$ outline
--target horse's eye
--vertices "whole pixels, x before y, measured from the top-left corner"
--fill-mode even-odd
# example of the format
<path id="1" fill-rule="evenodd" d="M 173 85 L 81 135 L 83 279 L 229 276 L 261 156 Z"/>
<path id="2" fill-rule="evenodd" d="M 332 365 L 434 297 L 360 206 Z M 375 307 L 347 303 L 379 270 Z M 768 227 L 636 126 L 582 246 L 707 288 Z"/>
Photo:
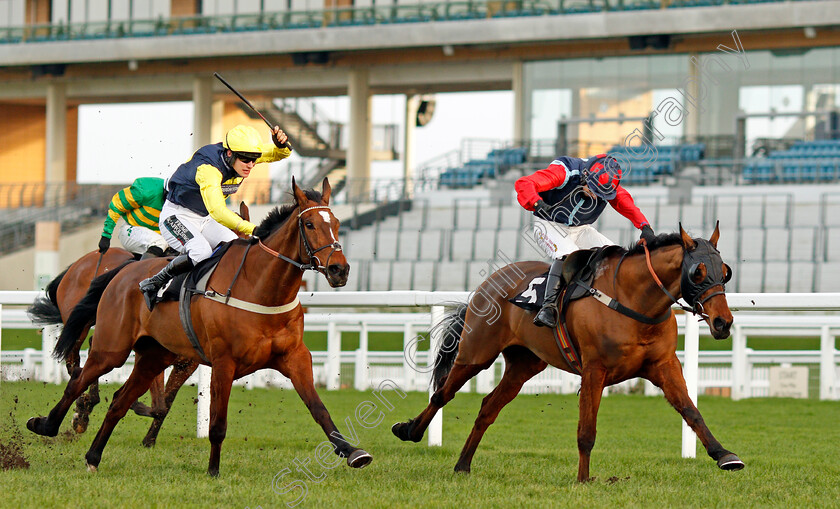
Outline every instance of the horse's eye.
<path id="1" fill-rule="evenodd" d="M 307 221 L 305 224 L 305 226 L 306 228 L 311 230 L 314 229 L 314 226 L 312 222 L 311 221 Z"/>
<path id="2" fill-rule="evenodd" d="M 703 276 L 702 270 L 703 266 L 701 263 L 695 270 L 692 276 L 692 277 L 695 281 L 699 281 Z"/>

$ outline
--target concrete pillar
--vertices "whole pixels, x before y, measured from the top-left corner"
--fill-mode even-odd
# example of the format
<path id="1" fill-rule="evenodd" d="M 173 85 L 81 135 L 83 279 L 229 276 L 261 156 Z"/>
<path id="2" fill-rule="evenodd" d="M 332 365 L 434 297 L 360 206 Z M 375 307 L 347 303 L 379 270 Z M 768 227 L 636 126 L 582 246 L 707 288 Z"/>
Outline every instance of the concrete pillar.
<path id="1" fill-rule="evenodd" d="M 684 126 L 684 136 L 691 140 L 695 139 L 700 133 L 700 123 L 701 117 L 700 110 L 697 103 L 688 98 L 699 98 L 699 84 L 700 76 L 696 52 L 688 55 L 689 60 L 688 67 L 688 77 L 684 84 L 685 97 L 683 101 L 683 106 L 686 112 L 686 122 Z"/>
<path id="2" fill-rule="evenodd" d="M 526 95 L 524 83 L 524 64 L 521 61 L 512 63 L 512 89 L 514 98 L 513 113 L 514 124 L 513 129 L 513 140 L 515 145 L 521 144 L 526 138 L 526 125 L 529 124 L 529 118 L 525 116 L 526 112 L 529 108 L 526 107 Z"/>
<path id="3" fill-rule="evenodd" d="M 213 110 L 212 93 L 212 77 L 194 77 L 193 86 L 193 102 L 194 106 L 193 123 L 193 131 L 194 151 L 205 145 L 212 143 Z"/>
<path id="4" fill-rule="evenodd" d="M 411 198 L 413 194 L 413 171 L 415 163 L 414 160 L 414 137 L 416 126 L 416 119 L 419 102 L 418 95 L 406 95 L 405 116 L 405 125 L 403 145 L 403 179 L 404 183 L 403 192 L 403 197 L 407 199 Z"/>
<path id="5" fill-rule="evenodd" d="M 66 86 L 65 82 L 52 82 L 47 85 L 46 108 L 46 151 L 45 182 L 47 186 L 46 201 L 45 206 L 57 205 L 61 203 L 59 199 L 60 184 L 64 183 L 66 179 L 67 159 L 66 129 L 67 115 Z"/>
<path id="6" fill-rule="evenodd" d="M 35 280 L 34 285 L 37 290 L 43 290 L 59 271 L 59 252 L 60 222 L 37 222 L 35 229 L 35 255 L 34 266 Z M 60 332 L 60 326 L 48 326 L 42 332 L 42 367 L 40 380 L 49 383 L 62 383 L 61 371 L 62 367 L 51 355 Z"/>
<path id="7" fill-rule="evenodd" d="M 37 222 L 35 230 L 34 288 L 38 290 L 43 290 L 52 279 L 58 274 L 59 264 L 59 253 L 60 223 L 56 221 L 48 222 Z"/>
<path id="8" fill-rule="evenodd" d="M 697 91 L 693 99 L 700 111 L 700 132 L 711 135 L 730 135 L 735 133 L 735 118 L 739 110 L 739 73 L 722 67 L 717 63 L 721 61 L 719 57 L 707 55 L 699 59 L 694 59 L 697 76 Z"/>
<path id="9" fill-rule="evenodd" d="M 348 198 L 352 201 L 367 200 L 370 186 L 371 146 L 371 135 L 372 129 L 371 114 L 372 104 L 370 94 L 368 69 L 354 69 L 349 72 L 348 93 L 350 101 L 349 128 L 347 159 Z"/>

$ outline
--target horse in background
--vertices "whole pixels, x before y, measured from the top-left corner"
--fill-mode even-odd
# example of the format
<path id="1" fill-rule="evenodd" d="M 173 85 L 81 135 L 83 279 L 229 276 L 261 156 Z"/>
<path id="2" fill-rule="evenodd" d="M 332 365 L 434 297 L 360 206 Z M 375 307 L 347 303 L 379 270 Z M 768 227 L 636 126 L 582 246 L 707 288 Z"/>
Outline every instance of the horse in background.
<path id="1" fill-rule="evenodd" d="M 140 257 L 122 248 L 112 247 L 102 253 L 95 251 L 88 253 L 72 264 L 49 283 L 45 289 L 45 295 L 36 299 L 27 311 L 32 322 L 38 326 L 63 325 L 73 309 L 85 295 L 94 278 Z M 147 447 L 153 447 L 162 425 L 180 388 L 197 368 L 198 364 L 186 359 L 181 359 L 173 364 L 173 369 L 165 383 L 163 373 L 154 379 L 149 388 L 152 403 L 151 407 L 137 400 L 130 406 L 137 415 L 153 418 L 153 422 L 141 443 Z M 72 422 L 73 429 L 80 434 L 86 431 L 92 409 L 100 402 L 98 380 L 92 383 L 87 393 L 78 398 Z M 70 376 L 80 365 L 80 350 L 93 323 L 81 328 L 78 340 L 66 357 L 66 366 Z M 239 206 L 239 215 L 246 220 L 250 220 L 250 211 L 244 200 Z"/>
<path id="2" fill-rule="evenodd" d="M 332 287 L 345 286 L 350 269 L 337 238 L 339 223 L 328 206 L 331 190 L 328 180 L 324 179 L 321 192 L 301 190 L 292 180 L 294 203 L 272 211 L 255 230 L 253 239 L 233 241 L 208 280 L 208 291 L 197 296 L 189 303 L 196 343 L 192 343 L 179 321 L 179 302 L 160 302 L 150 312 L 138 287 L 139 282 L 157 272 L 165 262 L 151 259 L 125 265 L 94 280 L 87 295 L 73 311 L 57 344 L 55 353 L 62 358 L 69 352 L 81 325 L 97 317 L 94 338 L 85 367 L 75 371 L 60 400 L 47 417 L 31 418 L 26 427 L 38 435 L 55 436 L 72 402 L 92 381 L 124 363 L 131 351 L 135 352 L 134 368 L 127 381 L 117 392 L 100 429 L 85 457 L 89 469 L 95 472 L 112 431 L 137 397 L 147 390 L 153 379 L 180 356 L 212 367 L 209 441 L 211 446 L 207 473 L 218 477 L 222 442 L 226 436 L 228 404 L 233 380 L 265 368 L 273 368 L 288 377 L 314 419 L 320 425 L 337 454 L 352 468 L 364 468 L 372 459 L 371 455 L 347 441 L 337 429 L 314 387 L 311 354 L 303 342 L 303 312 L 297 296 L 305 269 L 321 272 Z"/>
<path id="3" fill-rule="evenodd" d="M 547 264 L 540 262 L 518 262 L 499 269 L 479 286 L 470 301 L 448 314 L 442 325 L 442 338 L 433 374 L 434 393 L 427 408 L 414 419 L 393 425 L 392 432 L 403 441 L 419 442 L 433 417 L 471 377 L 492 365 L 500 353 L 505 357 L 505 372 L 497 387 L 484 399 L 473 428 L 461 452 L 454 471 L 469 472 L 473 456 L 482 437 L 501 411 L 519 392 L 524 383 L 550 365 L 581 376 L 577 439 L 579 453 L 578 482 L 590 481 L 590 456 L 596 438 L 596 419 L 604 387 L 636 377 L 643 377 L 662 389 L 667 400 L 697 434 L 708 454 L 722 470 L 740 470 L 745 464 L 715 439 L 687 392 L 677 351 L 677 323 L 671 307 L 681 296 L 691 307 L 686 310 L 700 314 L 717 340 L 728 337 L 733 318 L 726 301 L 724 285 L 732 275 L 716 248 L 720 233 L 717 225 L 711 239 L 693 239 L 680 227 L 679 234 L 659 235 L 649 246 L 643 242 L 628 250 L 617 247 L 593 268 L 594 279 L 583 298 L 569 302 L 565 310 L 568 337 L 574 356 L 562 354 L 560 335 L 555 338 L 553 330 L 533 325 L 531 312 L 508 302 L 527 289 L 535 278 L 548 272 Z"/>

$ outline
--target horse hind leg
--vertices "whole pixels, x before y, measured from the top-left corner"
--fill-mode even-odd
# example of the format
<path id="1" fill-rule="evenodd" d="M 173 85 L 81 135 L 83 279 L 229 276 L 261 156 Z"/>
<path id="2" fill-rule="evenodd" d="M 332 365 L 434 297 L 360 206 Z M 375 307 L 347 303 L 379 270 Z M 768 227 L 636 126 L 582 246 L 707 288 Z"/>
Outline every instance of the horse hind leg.
<path id="1" fill-rule="evenodd" d="M 473 428 L 463 448 L 455 468 L 455 472 L 469 472 L 474 454 L 484 434 L 490 425 L 495 421 L 503 407 L 515 398 L 518 394 L 525 382 L 545 369 L 547 365 L 529 350 L 519 346 L 507 348 L 504 352 L 506 363 L 505 371 L 499 384 L 489 395 L 484 398 Z"/>
<path id="2" fill-rule="evenodd" d="M 153 380 L 148 391 L 151 397 L 152 407 L 141 402 L 139 399 L 132 404 L 129 409 L 133 411 L 138 415 L 144 417 L 153 417 L 156 408 L 159 408 L 162 404 L 162 394 L 164 390 L 164 373 L 162 372 Z"/>
<path id="3" fill-rule="evenodd" d="M 91 353 L 84 367 L 75 371 L 64 392 L 61 399 L 46 417 L 35 417 L 28 420 L 26 425 L 29 430 L 37 434 L 45 436 L 56 436 L 61 423 L 75 400 L 100 376 L 110 371 L 115 367 L 121 365 L 127 357 L 127 353 L 118 352 L 117 354 L 103 355 L 96 353 Z"/>
<path id="4" fill-rule="evenodd" d="M 154 411 L 152 415 L 153 421 L 141 444 L 146 447 L 153 447 L 156 442 L 156 438 L 180 388 L 199 366 L 197 362 L 183 360 L 175 363 L 166 384 L 162 399 L 160 411 Z"/>
<path id="5" fill-rule="evenodd" d="M 85 456 L 86 463 L 90 471 L 96 471 L 100 463 L 102 454 L 110 436 L 117 424 L 128 411 L 132 403 L 147 390 L 156 376 L 172 363 L 174 355 L 158 345 L 156 347 L 146 348 L 136 352 L 135 365 L 130 376 L 123 386 L 116 392 L 102 424 Z"/>
<path id="6" fill-rule="evenodd" d="M 667 400 L 678 412 L 695 433 L 700 440 L 710 457 L 715 460 L 719 468 L 726 470 L 739 470 L 744 468 L 745 464 L 738 456 L 724 448 L 712 434 L 699 411 L 689 397 L 679 361 L 674 356 L 662 369 L 653 371 L 646 378 L 662 389 Z"/>

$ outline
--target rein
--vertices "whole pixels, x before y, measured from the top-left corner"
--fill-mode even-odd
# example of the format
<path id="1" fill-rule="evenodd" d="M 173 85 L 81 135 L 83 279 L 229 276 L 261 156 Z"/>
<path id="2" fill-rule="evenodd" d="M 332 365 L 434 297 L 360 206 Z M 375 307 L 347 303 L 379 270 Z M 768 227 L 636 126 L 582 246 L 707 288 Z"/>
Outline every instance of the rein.
<path id="1" fill-rule="evenodd" d="M 231 296 L 232 290 L 244 266 L 245 261 L 253 243 L 248 243 L 238 268 L 224 296 L 210 289 L 201 294 L 206 298 L 236 308 L 260 314 L 279 314 L 289 312 L 300 304 L 297 295 L 292 302 L 279 306 L 266 306 L 237 299 Z M 308 255 L 309 263 L 304 264 L 286 256 L 266 246 L 261 239 L 257 239 L 260 248 L 275 257 L 291 264 L 301 270 L 315 270 L 323 273 L 327 265 L 317 265 L 321 262 L 316 255 L 320 251 L 332 247 L 333 249 L 327 259 L 327 263 L 335 251 L 342 251 L 342 246 L 337 242 L 331 243 L 314 250 L 311 247 L 303 229 L 301 215 L 309 210 L 318 209 L 329 209 L 329 206 L 314 206 L 303 210 L 298 215 L 298 225 L 301 239 L 300 243 L 305 249 Z M 316 264 L 311 263 L 314 258 Z"/>
<path id="2" fill-rule="evenodd" d="M 324 273 L 331 257 L 334 252 L 342 250 L 342 246 L 337 241 L 313 250 L 304 232 L 301 216 L 306 212 L 315 209 L 329 209 L 329 206 L 313 206 L 300 211 L 297 217 L 300 236 L 300 243 L 305 249 L 309 259 L 309 263 L 304 264 L 286 256 L 270 248 L 263 243 L 261 239 L 258 239 L 258 245 L 265 251 L 273 256 L 289 263 L 303 271 L 308 270 L 315 270 L 319 272 Z M 317 263 L 321 263 L 316 254 L 321 251 L 330 247 L 333 248 L 327 258 L 327 264 L 324 265 L 312 264 L 313 258 Z"/>

